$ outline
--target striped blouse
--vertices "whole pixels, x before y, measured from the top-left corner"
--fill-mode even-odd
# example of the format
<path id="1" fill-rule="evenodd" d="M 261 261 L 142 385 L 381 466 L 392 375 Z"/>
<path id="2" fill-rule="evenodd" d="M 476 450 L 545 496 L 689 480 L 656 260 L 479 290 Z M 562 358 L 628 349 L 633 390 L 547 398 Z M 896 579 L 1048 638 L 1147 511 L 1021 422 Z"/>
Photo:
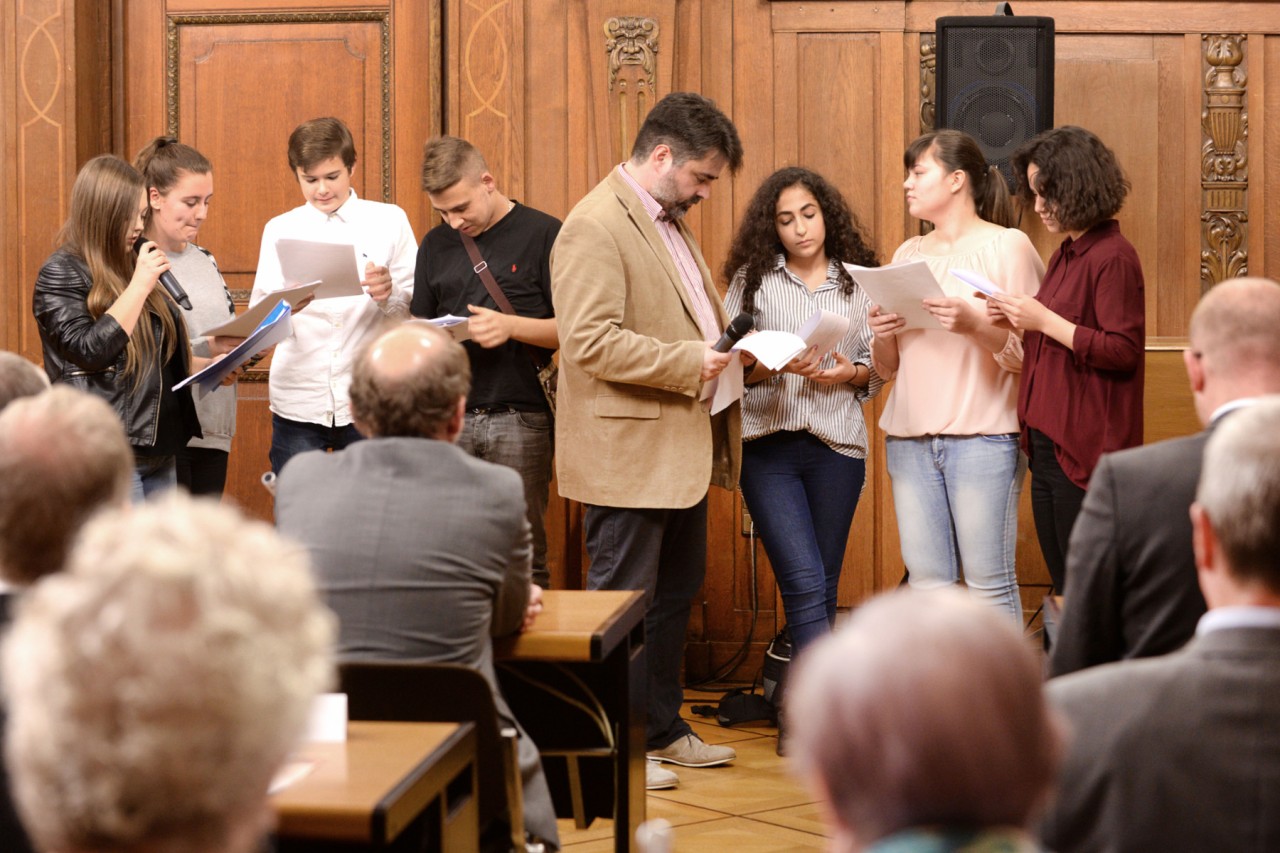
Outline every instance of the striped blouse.
<path id="1" fill-rule="evenodd" d="M 865 391 L 850 384 L 828 385 L 812 382 L 796 374 L 780 372 L 746 388 L 742 406 L 742 437 L 745 442 L 781 431 L 809 431 L 838 453 L 856 458 L 867 457 L 868 435 L 861 403 L 877 394 L 884 383 L 871 366 L 870 345 L 872 335 L 866 320 L 871 301 L 856 283 L 851 293 L 843 294 L 838 277 L 838 261 L 830 261 L 826 282 L 813 292 L 785 266 L 785 257 L 779 253 L 775 268 L 765 274 L 755 296 L 756 329 L 796 332 L 819 308 L 850 317 L 850 327 L 838 350 L 853 363 L 867 366 L 871 377 Z M 724 302 L 730 317 L 740 313 L 745 280 L 740 270 L 731 283 Z M 835 366 L 835 360 L 827 354 L 819 366 L 826 368 Z"/>

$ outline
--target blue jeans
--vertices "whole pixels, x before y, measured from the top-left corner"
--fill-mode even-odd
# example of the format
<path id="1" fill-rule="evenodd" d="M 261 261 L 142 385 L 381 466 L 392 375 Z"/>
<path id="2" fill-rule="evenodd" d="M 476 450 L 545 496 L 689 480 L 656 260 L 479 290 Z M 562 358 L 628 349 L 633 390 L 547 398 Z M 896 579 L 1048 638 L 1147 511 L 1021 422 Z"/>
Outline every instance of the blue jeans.
<path id="1" fill-rule="evenodd" d="M 743 443 L 741 487 L 745 501 L 758 528 L 780 590 L 795 653 L 830 631 L 836 612 L 838 585 L 850 528 L 865 478 L 865 460 L 842 455 L 808 432 L 779 432 Z"/>
<path id="2" fill-rule="evenodd" d="M 684 696 L 680 677 L 692 600 L 702 586 L 706 567 L 707 525 L 707 500 L 705 496 L 698 504 L 686 509 L 618 508 L 587 505 L 584 519 L 585 542 L 590 560 L 587 589 L 640 590 L 645 591 L 645 660 L 647 672 L 647 704 L 646 750 L 662 749 L 693 730 L 680 715 Z"/>
<path id="3" fill-rule="evenodd" d="M 548 588 L 550 579 L 546 558 L 547 544 L 544 519 L 547 507 L 552 466 L 553 446 L 552 418 L 548 412 L 500 411 L 474 411 L 466 412 L 463 429 L 457 443 L 464 451 L 478 458 L 514 469 L 522 479 L 533 547 L 532 581 L 544 588 Z"/>
<path id="4" fill-rule="evenodd" d="M 960 436 L 947 435 L 886 439 L 887 465 L 891 479 L 903 555 L 912 587 L 933 588 L 955 584 L 962 575 L 970 594 L 990 605 L 1005 608 L 1021 627 L 1022 611 L 1015 569 L 1016 534 L 1019 499 L 1027 463 L 1019 447 L 1017 434 Z"/>
<path id="5" fill-rule="evenodd" d="M 130 497 L 132 503 L 139 504 L 156 495 L 177 486 L 176 456 L 143 456 L 135 455 L 135 466 L 131 475 Z"/>
<path id="6" fill-rule="evenodd" d="M 272 439 L 269 456 L 272 471 L 278 475 L 290 458 L 299 453 L 314 450 L 338 451 L 363 438 L 354 425 L 332 426 L 302 422 L 287 419 L 272 413 Z"/>

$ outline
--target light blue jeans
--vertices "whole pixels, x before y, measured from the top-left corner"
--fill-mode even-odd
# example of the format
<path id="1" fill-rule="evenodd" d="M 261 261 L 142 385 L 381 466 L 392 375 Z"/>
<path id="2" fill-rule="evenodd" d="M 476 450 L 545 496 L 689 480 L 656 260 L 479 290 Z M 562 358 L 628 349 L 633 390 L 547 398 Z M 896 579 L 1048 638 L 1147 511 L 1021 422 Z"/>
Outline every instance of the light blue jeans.
<path id="1" fill-rule="evenodd" d="M 130 497 L 132 503 L 139 504 L 152 497 L 177 486 L 176 463 L 176 456 L 143 456 L 135 455 L 135 466 L 131 476 Z"/>
<path id="2" fill-rule="evenodd" d="M 1019 500 L 1027 462 L 1020 450 L 1017 434 L 959 436 L 943 435 L 912 438 L 886 438 L 887 465 L 891 479 L 903 556 L 913 588 L 938 588 L 956 583 L 962 576 L 971 595 L 986 603 L 1006 609 L 1021 628 L 1022 611 L 1015 569 L 1016 536 Z"/>

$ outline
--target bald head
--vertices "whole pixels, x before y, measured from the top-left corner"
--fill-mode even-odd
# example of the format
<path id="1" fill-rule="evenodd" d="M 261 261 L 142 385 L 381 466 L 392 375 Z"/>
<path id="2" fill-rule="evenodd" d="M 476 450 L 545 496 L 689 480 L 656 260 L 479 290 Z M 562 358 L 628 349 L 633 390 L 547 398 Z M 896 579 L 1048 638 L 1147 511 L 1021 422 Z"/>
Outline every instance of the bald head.
<path id="1" fill-rule="evenodd" d="M 362 432 L 371 437 L 415 437 L 453 440 L 460 426 L 461 414 L 470 385 L 470 368 L 465 350 L 444 331 L 423 322 L 408 322 L 382 334 L 361 355 L 354 367 L 350 393 L 353 416 Z"/>
<path id="2" fill-rule="evenodd" d="M 0 410 L 4 409 L 9 403 L 19 398 L 38 394 L 49 387 L 49 382 L 43 371 L 34 364 L 16 353 L 0 350 Z"/>
<path id="3" fill-rule="evenodd" d="M 61 384 L 42 393 L 13 402 L 0 413 L 0 573 L 10 582 L 27 585 L 48 573 L 60 570 L 69 546 L 85 521 L 102 507 L 127 503 L 134 456 L 118 416 L 104 400 Z"/>
<path id="4" fill-rule="evenodd" d="M 1223 282 L 1213 287 L 1200 301 L 1192 315 L 1190 326 L 1190 348 L 1185 357 L 1199 415 L 1205 423 L 1217 408 L 1236 399 L 1280 392 L 1280 284 L 1266 278 L 1240 278 Z"/>

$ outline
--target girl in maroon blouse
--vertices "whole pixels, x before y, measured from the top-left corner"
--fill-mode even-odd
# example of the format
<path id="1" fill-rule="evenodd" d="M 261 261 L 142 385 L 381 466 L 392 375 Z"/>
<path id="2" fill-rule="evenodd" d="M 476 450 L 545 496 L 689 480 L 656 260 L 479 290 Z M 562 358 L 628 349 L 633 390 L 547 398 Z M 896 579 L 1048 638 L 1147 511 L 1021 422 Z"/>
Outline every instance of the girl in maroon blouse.
<path id="1" fill-rule="evenodd" d="M 1144 280 L 1138 256 L 1113 217 L 1118 212 L 1130 187 L 1112 152 L 1090 131 L 1067 125 L 1044 132 L 1021 147 L 1012 158 L 1020 200 L 1033 204 L 1048 231 L 1067 236 L 1052 256 L 1036 297 L 998 295 L 988 301 L 988 313 L 995 319 L 1024 331 L 1024 357 L 1017 405 L 1023 445 L 1030 459 L 1032 507 L 1039 541 L 1056 590 L 1065 590 L 1067 542 L 1092 472 L 1101 454 L 1141 444 L 1145 331 Z"/>

